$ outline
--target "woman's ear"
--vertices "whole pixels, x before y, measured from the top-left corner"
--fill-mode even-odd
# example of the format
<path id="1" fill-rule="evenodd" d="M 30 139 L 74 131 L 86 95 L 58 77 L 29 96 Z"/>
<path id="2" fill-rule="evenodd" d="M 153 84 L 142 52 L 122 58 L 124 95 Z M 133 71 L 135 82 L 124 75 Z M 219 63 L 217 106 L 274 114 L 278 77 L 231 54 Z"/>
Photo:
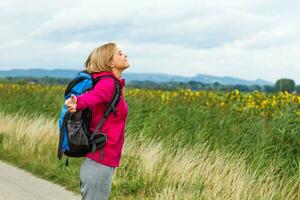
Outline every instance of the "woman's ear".
<path id="1" fill-rule="evenodd" d="M 115 67 L 115 63 L 114 58 L 112 58 L 109 64 L 112 69 Z"/>
<path id="2" fill-rule="evenodd" d="M 115 62 L 113 61 L 112 60 L 109 64 L 109 65 L 111 68 L 112 70 L 115 66 Z"/>

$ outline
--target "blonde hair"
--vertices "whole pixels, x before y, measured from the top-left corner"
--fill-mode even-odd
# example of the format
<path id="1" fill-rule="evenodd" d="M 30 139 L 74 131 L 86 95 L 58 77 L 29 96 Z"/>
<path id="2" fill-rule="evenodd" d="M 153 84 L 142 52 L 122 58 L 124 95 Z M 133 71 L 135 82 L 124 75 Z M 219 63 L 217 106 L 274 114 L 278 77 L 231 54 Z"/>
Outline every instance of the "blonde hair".
<path id="1" fill-rule="evenodd" d="M 90 54 L 85 62 L 85 66 L 86 70 L 90 73 L 106 71 L 112 71 L 112 69 L 110 65 L 114 55 L 117 48 L 115 43 L 108 43 L 94 49 Z"/>

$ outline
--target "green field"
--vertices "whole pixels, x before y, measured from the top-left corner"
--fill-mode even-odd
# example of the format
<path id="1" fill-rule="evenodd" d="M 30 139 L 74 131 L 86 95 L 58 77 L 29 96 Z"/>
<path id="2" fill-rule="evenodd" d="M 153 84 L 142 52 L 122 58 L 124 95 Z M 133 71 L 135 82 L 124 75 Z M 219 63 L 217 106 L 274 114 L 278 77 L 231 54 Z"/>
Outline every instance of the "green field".
<path id="1" fill-rule="evenodd" d="M 126 128 L 126 141 L 121 166 L 115 173 L 111 199 L 269 199 L 300 199 L 300 97 L 286 93 L 271 94 L 267 95 L 259 92 L 241 94 L 237 90 L 225 93 L 183 90 L 174 91 L 140 90 L 131 89 L 124 92 L 129 106 L 129 113 Z M 71 190 L 79 192 L 79 175 L 80 159 L 71 159 L 69 168 L 64 166 L 64 159 L 60 161 L 56 159 L 56 151 L 58 139 L 58 127 L 57 122 L 60 108 L 63 103 L 63 86 L 50 86 L 7 84 L 0 84 L 0 153 L 1 159 L 19 166 L 41 177 L 62 185 Z"/>

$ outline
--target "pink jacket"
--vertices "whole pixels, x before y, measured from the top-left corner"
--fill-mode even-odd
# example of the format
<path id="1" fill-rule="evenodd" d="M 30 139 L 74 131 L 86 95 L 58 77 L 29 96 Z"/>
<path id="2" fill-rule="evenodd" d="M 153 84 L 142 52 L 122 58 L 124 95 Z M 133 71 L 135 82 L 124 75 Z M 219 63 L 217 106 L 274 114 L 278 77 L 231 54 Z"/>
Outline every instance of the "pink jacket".
<path id="1" fill-rule="evenodd" d="M 107 141 L 104 146 L 103 153 L 103 158 L 104 159 L 100 160 L 100 152 L 98 149 L 95 153 L 90 152 L 85 156 L 99 163 L 112 167 L 118 167 L 120 162 L 121 155 L 124 142 L 124 133 L 126 120 L 128 112 L 128 106 L 125 100 L 123 93 L 123 88 L 125 84 L 125 79 L 118 79 L 121 87 L 121 95 L 120 100 L 116 107 L 117 113 L 116 117 L 113 112 L 108 117 L 102 127 L 103 133 L 107 134 Z M 77 110 L 82 110 L 90 107 L 92 111 L 92 115 L 90 125 L 90 131 L 93 132 L 101 119 L 108 103 L 112 100 L 114 89 L 114 80 L 110 78 L 103 78 L 95 85 L 94 89 L 88 92 L 77 97 Z M 116 76 L 111 72 L 104 72 L 94 73 L 92 77 L 96 78 L 103 75 L 111 75 Z"/>

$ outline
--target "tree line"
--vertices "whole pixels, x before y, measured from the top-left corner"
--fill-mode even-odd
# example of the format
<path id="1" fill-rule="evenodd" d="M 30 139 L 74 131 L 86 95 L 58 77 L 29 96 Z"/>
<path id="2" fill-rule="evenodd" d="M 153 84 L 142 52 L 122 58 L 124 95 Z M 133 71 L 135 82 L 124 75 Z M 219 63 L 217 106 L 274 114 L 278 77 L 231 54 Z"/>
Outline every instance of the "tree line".
<path id="1" fill-rule="evenodd" d="M 180 88 L 186 89 L 197 90 L 206 90 L 221 91 L 225 91 L 237 89 L 240 91 L 247 92 L 256 91 L 254 90 L 270 93 L 270 92 L 287 91 L 293 93 L 300 94 L 300 85 L 296 85 L 295 81 L 291 79 L 284 78 L 276 81 L 274 85 L 244 85 L 240 84 L 230 85 L 226 85 L 216 82 L 211 84 L 207 84 L 200 82 L 195 81 L 183 82 L 165 82 L 161 83 L 150 81 L 131 81 L 126 83 L 126 86 L 130 88 L 152 89 L 171 90 L 176 90 Z M 43 77 L 42 78 L 36 77 L 6 77 L 4 78 L 0 78 L 0 82 L 5 83 L 31 84 L 60 85 L 67 85 L 71 79 L 65 78 Z"/>
<path id="2" fill-rule="evenodd" d="M 174 90 L 180 88 L 195 90 L 206 90 L 221 91 L 225 91 L 237 89 L 240 91 L 247 92 L 255 91 L 255 90 L 269 93 L 272 92 L 287 91 L 291 93 L 295 93 L 300 94 L 300 85 L 296 85 L 294 80 L 290 79 L 278 79 L 274 85 L 245 85 L 241 84 L 227 85 L 222 84 L 218 82 L 216 82 L 212 84 L 207 84 L 200 82 L 195 81 L 183 82 L 171 82 L 159 83 L 151 81 L 135 81 L 129 82 L 131 83 L 127 85 L 128 87 L 137 88 L 159 89 L 166 90 Z"/>

